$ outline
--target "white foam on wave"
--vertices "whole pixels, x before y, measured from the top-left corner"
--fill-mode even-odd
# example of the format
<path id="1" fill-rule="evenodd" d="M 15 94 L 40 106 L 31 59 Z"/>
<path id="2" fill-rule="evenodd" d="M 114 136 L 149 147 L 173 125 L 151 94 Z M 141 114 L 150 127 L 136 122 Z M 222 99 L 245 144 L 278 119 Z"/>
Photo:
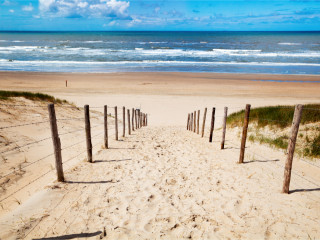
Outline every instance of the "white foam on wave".
<path id="1" fill-rule="evenodd" d="M 290 45 L 288 46 L 293 45 L 301 45 L 301 43 L 295 43 L 285 42 L 281 42 L 277 44 L 282 45 Z"/>
<path id="2" fill-rule="evenodd" d="M 201 50 L 170 49 L 159 48 L 153 49 L 136 48 L 134 49 L 119 49 L 103 48 L 103 49 L 84 47 L 73 47 L 67 46 L 59 47 L 37 46 L 9 46 L 7 47 L 0 47 L 0 53 L 15 53 L 30 52 L 30 51 L 43 53 L 44 52 L 49 55 L 70 55 L 97 56 L 106 54 L 119 56 L 124 55 L 130 55 L 132 58 L 145 56 L 154 57 L 182 57 L 205 58 L 236 56 L 237 57 L 273 57 L 271 58 L 282 57 L 297 58 L 301 57 L 306 58 L 320 58 L 320 51 L 300 51 L 264 52 L 259 49 L 223 49 Z"/>
<path id="3" fill-rule="evenodd" d="M 314 63 L 295 63 L 273 62 L 233 62 L 235 61 L 227 62 L 208 62 L 186 61 L 159 61 L 155 60 L 133 61 L 113 61 L 115 62 L 109 61 L 102 62 L 86 61 L 41 61 L 37 60 L 33 61 L 24 61 L 16 60 L 0 59 L 0 67 L 3 66 L 21 65 L 28 66 L 46 66 L 54 65 L 58 66 L 79 65 L 132 65 L 137 66 L 142 65 L 155 66 L 164 65 L 169 66 L 167 65 L 176 66 L 190 66 L 188 65 L 197 66 L 204 66 L 227 65 L 255 65 L 260 66 L 258 65 L 269 66 L 315 66 L 319 68 L 320 64 Z"/>

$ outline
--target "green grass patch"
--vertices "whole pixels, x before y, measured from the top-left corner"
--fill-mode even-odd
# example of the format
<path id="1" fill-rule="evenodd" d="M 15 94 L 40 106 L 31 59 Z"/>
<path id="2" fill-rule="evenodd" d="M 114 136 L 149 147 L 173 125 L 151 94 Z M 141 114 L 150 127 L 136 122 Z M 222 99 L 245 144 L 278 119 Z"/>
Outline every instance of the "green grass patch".
<path id="1" fill-rule="evenodd" d="M 306 156 L 316 157 L 320 157 L 320 134 L 319 132 L 317 136 L 316 136 L 308 147 L 304 148 L 303 154 Z"/>
<path id="2" fill-rule="evenodd" d="M 47 94 L 39 93 L 26 92 L 18 91 L 6 91 L 0 90 L 0 100 L 8 100 L 9 98 L 16 97 L 23 97 L 30 100 L 37 101 L 44 101 L 48 102 L 61 104 L 64 103 L 68 103 L 68 101 L 59 99 Z"/>
<path id="3" fill-rule="evenodd" d="M 268 107 L 264 107 L 256 108 L 251 109 L 250 114 L 250 122 L 257 122 L 258 127 L 264 127 L 268 125 L 271 126 L 276 126 L 282 128 L 291 126 L 294 113 L 294 106 L 272 106 Z M 303 108 L 301 123 L 303 124 L 316 122 L 320 122 L 320 104 L 308 104 L 304 106 L 304 110 Z M 227 124 L 232 127 L 238 126 L 242 126 L 244 118 L 244 110 L 234 113 L 230 114 L 227 119 Z"/>

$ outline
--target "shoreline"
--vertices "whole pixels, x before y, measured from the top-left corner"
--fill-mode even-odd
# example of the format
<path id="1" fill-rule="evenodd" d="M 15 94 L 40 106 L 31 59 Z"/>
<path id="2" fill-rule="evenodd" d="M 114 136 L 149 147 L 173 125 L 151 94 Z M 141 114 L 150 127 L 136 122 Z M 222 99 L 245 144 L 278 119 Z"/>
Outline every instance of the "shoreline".
<path id="1" fill-rule="evenodd" d="M 270 73 L 249 73 L 241 72 L 237 73 L 223 72 L 210 72 L 198 71 L 200 72 L 194 71 L 138 71 L 134 72 L 130 71 L 116 72 L 52 72 L 30 71 L 16 71 L 4 70 L 0 70 L 0 75 L 4 73 L 14 73 L 35 74 L 84 74 L 82 75 L 89 74 L 107 74 L 105 75 L 112 74 L 148 74 L 157 73 L 159 74 L 164 73 L 164 74 L 168 73 L 175 74 L 210 74 L 214 75 L 218 74 L 225 75 L 248 75 L 269 76 L 296 76 L 315 77 L 319 77 L 319 81 L 320 79 L 320 74 L 292 74 Z"/>
<path id="2" fill-rule="evenodd" d="M 142 108 L 145 112 L 150 114 L 150 124 L 155 125 L 185 125 L 185 114 L 192 110 L 207 107 L 216 107 L 218 115 L 223 115 L 223 108 L 228 105 L 231 114 L 236 109 L 243 109 L 246 104 L 252 104 L 252 107 L 320 103 L 319 88 L 319 76 L 307 76 L 252 74 L 190 73 L 173 72 L 121 73 L 100 74 L 64 73 L 13 72 L 0 72 L 0 89 L 12 91 L 26 91 L 46 93 L 73 103 L 77 106 L 89 105 L 93 107 L 106 105 L 111 106 L 127 106 L 131 108 Z M 270 79 L 283 81 L 264 81 Z M 66 79 L 68 83 L 67 88 L 65 83 Z M 217 124 L 221 124 L 220 118 Z M 314 81 L 312 82 L 300 82 L 303 81 Z M 286 82 L 290 80 L 296 82 Z"/>

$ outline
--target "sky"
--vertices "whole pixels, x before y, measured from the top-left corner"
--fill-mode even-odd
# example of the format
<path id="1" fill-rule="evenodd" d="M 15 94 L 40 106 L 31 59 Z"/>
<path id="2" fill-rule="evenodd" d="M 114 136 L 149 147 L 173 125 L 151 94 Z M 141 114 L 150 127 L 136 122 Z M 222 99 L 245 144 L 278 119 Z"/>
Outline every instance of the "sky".
<path id="1" fill-rule="evenodd" d="M 271 0 L 266 1 L 258 0 L 217 1 L 213 0 L 206 1 L 182 0 L 101 0 L 0 0 L 0 31 L 107 31 L 125 31 L 129 30 L 136 31 L 239 31 L 320 31 L 320 0 L 287 0 L 283 1 Z"/>

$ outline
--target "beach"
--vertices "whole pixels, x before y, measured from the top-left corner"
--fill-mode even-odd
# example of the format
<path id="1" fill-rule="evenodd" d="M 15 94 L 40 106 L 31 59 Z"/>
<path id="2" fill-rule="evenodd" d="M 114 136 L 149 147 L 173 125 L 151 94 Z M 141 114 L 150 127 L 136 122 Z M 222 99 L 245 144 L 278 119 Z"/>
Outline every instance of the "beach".
<path id="1" fill-rule="evenodd" d="M 64 73 L 10 72 L 0 72 L 0 87 L 4 90 L 15 90 L 47 93 L 72 102 L 80 107 L 86 104 L 93 106 L 128 106 L 141 109 L 150 114 L 150 125 L 182 125 L 186 124 L 185 114 L 194 109 L 202 109 L 206 107 L 216 107 L 221 116 L 224 108 L 226 106 L 237 108 L 244 108 L 245 104 L 250 104 L 254 107 L 272 105 L 280 105 L 304 103 L 319 103 L 319 75 L 284 75 L 262 74 L 232 74 L 210 73 L 104 73 L 97 74 L 93 73 Z M 68 79 L 68 88 L 64 85 Z"/>
<path id="2" fill-rule="evenodd" d="M 8 174 L 11 170 L 9 164 L 17 169 L 1 196 L 9 198 L 2 202 L 0 214 L 1 239 L 68 239 L 72 238 L 105 239 L 269 239 L 287 238 L 320 239 L 319 222 L 320 217 L 319 192 L 317 185 L 320 180 L 319 169 L 295 155 L 291 186 L 292 194 L 281 194 L 286 152 L 257 143 L 248 143 L 245 164 L 238 164 L 241 128 L 227 128 L 226 149 L 220 150 L 222 116 L 224 107 L 229 107 L 229 114 L 244 109 L 247 103 L 253 107 L 319 103 L 319 75 L 293 75 L 151 72 L 143 73 L 50 73 L 28 72 L 0 72 L 0 89 L 7 90 L 41 92 L 72 102 L 78 109 L 56 106 L 57 119 L 70 119 L 57 122 L 61 134 L 81 130 L 76 133 L 61 137 L 62 149 L 84 138 L 84 122 L 71 119 L 83 117 L 82 106 L 88 103 L 91 108 L 92 126 L 99 126 L 92 130 L 94 150 L 93 163 L 86 162 L 86 150 L 84 142 L 63 152 L 66 183 L 56 182 L 53 156 L 26 168 L 32 162 L 52 152 L 51 138 L 6 157 L 1 174 Z M 122 129 L 117 142 L 111 135 L 108 150 L 103 147 L 103 105 L 109 105 L 109 113 L 114 114 L 114 107 L 139 108 L 148 115 L 148 125 L 122 137 Z M 18 98 L 12 102 L 0 102 L 24 107 L 1 106 L 3 119 L 0 127 L 43 120 L 48 118 L 46 104 Z M 40 124 L 13 130 L 3 130 L 2 137 L 7 137 L 9 146 L 2 146 L 2 150 L 8 148 L 14 141 L 20 145 L 50 136 L 49 125 Z M 202 112 L 206 106 L 208 110 L 204 139 L 199 135 L 186 130 L 187 114 L 198 109 Z M 216 122 L 212 144 L 208 142 L 211 107 L 216 107 Z M 110 134 L 114 134 L 114 118 L 109 118 Z M 24 171 L 19 171 L 19 163 Z"/>

